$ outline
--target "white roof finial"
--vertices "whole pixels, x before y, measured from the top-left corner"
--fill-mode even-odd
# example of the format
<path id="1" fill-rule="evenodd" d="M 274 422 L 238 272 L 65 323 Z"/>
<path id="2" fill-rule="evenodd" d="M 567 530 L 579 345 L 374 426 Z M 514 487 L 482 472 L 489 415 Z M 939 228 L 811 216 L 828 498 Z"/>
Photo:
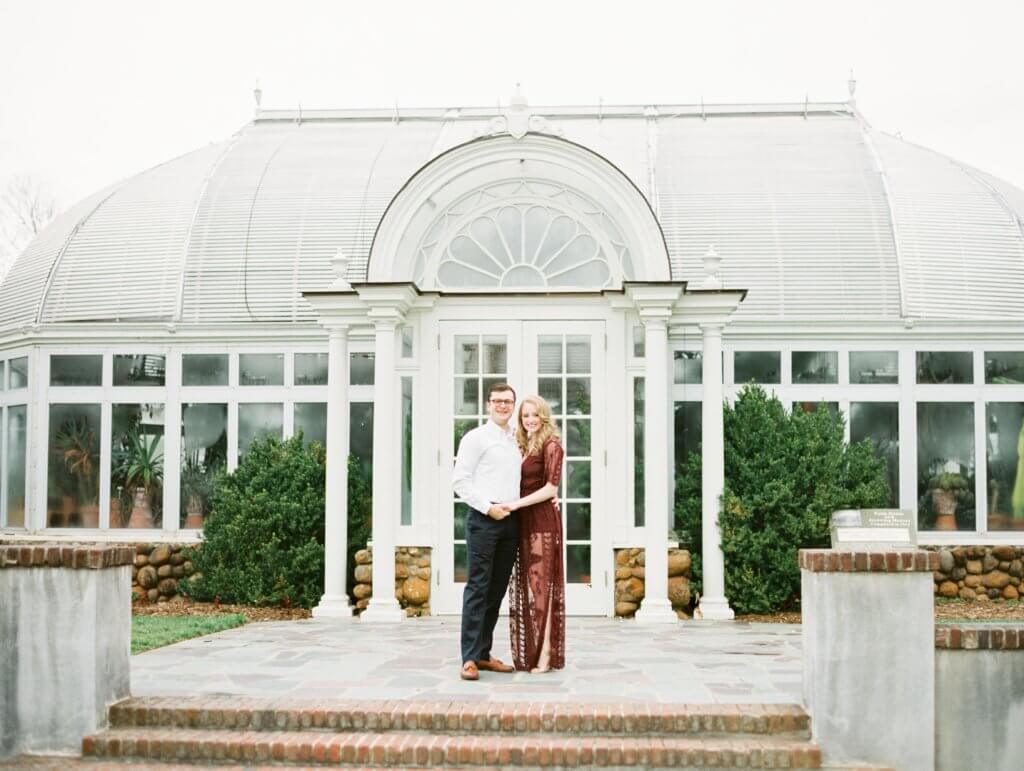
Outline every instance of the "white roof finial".
<path id="1" fill-rule="evenodd" d="M 337 291 L 348 291 L 353 288 L 347 279 L 347 272 L 349 260 L 340 248 L 330 260 L 332 270 L 335 275 L 335 279 L 330 288 Z"/>
<path id="2" fill-rule="evenodd" d="M 696 288 L 704 290 L 719 290 L 723 287 L 719 274 L 721 260 L 712 243 L 703 257 L 703 265 L 705 274 L 704 281 Z"/>
<path id="3" fill-rule="evenodd" d="M 258 115 L 261 109 L 262 91 L 258 79 L 257 79 L 255 87 L 253 91 L 253 95 L 255 104 L 255 113 Z"/>
<path id="4" fill-rule="evenodd" d="M 854 77 L 853 69 L 851 68 L 848 81 L 847 83 L 849 95 L 849 100 L 851 104 L 855 104 L 855 94 L 857 81 Z"/>

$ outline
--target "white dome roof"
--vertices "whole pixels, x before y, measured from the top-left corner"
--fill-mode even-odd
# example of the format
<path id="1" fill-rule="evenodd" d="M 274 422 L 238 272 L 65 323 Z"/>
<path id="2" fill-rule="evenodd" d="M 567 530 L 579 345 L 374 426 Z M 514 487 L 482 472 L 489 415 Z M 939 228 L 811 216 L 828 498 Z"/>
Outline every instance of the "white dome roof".
<path id="1" fill-rule="evenodd" d="M 845 104 L 706 107 L 534 108 L 568 139 L 595 151 L 617 166 L 646 197 L 662 226 L 676 280 L 700 279 L 702 255 L 712 243 L 721 255 L 724 284 L 749 290 L 737 318 L 777 320 L 1024 319 L 1024 191 L 945 157 L 867 128 Z M 264 112 L 232 138 L 165 163 L 91 196 L 57 218 L 20 256 L 0 287 L 0 327 L 83 321 L 156 320 L 186 324 L 313 321 L 314 314 L 300 292 L 328 288 L 332 280 L 329 260 L 339 249 L 351 259 L 349 278 L 363 278 L 375 230 L 388 204 L 408 179 L 433 158 L 486 130 L 495 110 L 416 110 L 400 116 L 381 111 Z"/>

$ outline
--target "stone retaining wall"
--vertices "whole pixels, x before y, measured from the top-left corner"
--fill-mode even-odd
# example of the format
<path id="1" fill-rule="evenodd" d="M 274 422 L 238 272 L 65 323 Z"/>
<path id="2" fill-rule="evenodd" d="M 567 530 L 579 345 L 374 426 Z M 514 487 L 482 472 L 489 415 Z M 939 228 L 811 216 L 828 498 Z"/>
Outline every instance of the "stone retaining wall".
<path id="1" fill-rule="evenodd" d="M 193 565 L 182 552 L 183 545 L 162 543 L 158 544 L 141 543 L 134 546 L 134 558 L 132 570 L 132 584 L 131 589 L 133 602 L 165 603 L 178 595 L 178 580 L 196 575 Z"/>
<path id="2" fill-rule="evenodd" d="M 930 547 L 939 554 L 939 568 L 934 574 L 934 593 L 939 596 L 984 602 L 1019 599 L 1024 589 L 1021 584 L 1024 573 L 1024 548 L 1007 545 L 986 546 Z"/>
<path id="3" fill-rule="evenodd" d="M 395 596 L 408 617 L 430 616 L 431 547 L 397 547 L 395 551 Z M 359 614 L 366 609 L 372 596 L 372 549 L 362 549 L 355 554 L 355 582 L 353 593 L 356 599 L 355 613 Z"/>
<path id="4" fill-rule="evenodd" d="M 615 615 L 619 617 L 633 617 L 640 606 L 645 595 L 645 550 L 641 548 L 624 548 L 615 550 Z M 670 549 L 668 555 L 668 595 L 677 616 L 684 619 L 689 617 L 688 613 L 692 600 L 689 584 L 691 557 L 688 550 Z"/>

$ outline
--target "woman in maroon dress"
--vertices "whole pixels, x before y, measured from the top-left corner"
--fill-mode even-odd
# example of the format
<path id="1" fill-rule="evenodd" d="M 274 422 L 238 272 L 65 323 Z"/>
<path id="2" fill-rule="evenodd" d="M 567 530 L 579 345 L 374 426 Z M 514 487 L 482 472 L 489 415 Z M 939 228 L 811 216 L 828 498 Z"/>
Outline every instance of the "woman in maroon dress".
<path id="1" fill-rule="evenodd" d="M 524 398 L 520 409 L 516 438 L 523 456 L 520 491 L 521 498 L 509 505 L 520 512 L 520 547 L 510 586 L 510 634 L 515 669 L 539 673 L 565 667 L 565 611 L 562 526 L 560 514 L 555 504 L 564 454 L 548 403 L 538 395 Z"/>

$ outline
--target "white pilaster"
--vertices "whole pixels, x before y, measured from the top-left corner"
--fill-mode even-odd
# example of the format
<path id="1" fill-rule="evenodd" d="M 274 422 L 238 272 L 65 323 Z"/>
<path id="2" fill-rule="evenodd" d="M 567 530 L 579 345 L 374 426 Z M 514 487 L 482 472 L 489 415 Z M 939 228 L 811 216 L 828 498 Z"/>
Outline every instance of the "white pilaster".
<path id="1" fill-rule="evenodd" d="M 702 414 L 702 537 L 703 593 L 694 617 L 705 620 L 730 620 L 735 617 L 724 594 L 724 563 L 718 519 L 720 501 L 724 487 L 724 434 L 721 356 L 723 322 L 713 321 L 700 324 L 703 338 L 702 355 L 702 377 L 703 391 Z"/>
<path id="2" fill-rule="evenodd" d="M 675 623 L 678 619 L 668 598 L 668 577 L 667 556 L 670 507 L 669 482 L 670 457 L 664 452 L 668 439 L 669 407 L 667 322 L 672 312 L 672 301 L 660 297 L 649 305 L 641 305 L 639 312 L 645 331 L 645 420 L 644 443 L 645 539 L 645 596 L 635 617 L 638 623 L 649 624 Z"/>
<path id="3" fill-rule="evenodd" d="M 325 592 L 317 606 L 312 609 L 313 617 L 351 617 L 352 609 L 346 590 L 347 564 L 347 541 L 349 426 L 349 359 L 348 340 L 349 330 L 347 326 L 329 327 L 327 426 L 326 436 L 327 448 L 327 470 L 325 504 Z"/>
<path id="4" fill-rule="evenodd" d="M 366 622 L 397 622 L 406 617 L 395 597 L 395 565 L 394 561 L 396 525 L 400 510 L 400 462 L 399 412 L 397 396 L 397 378 L 395 370 L 396 332 L 402 317 L 392 308 L 372 308 L 370 313 L 375 325 L 374 412 L 374 458 L 381 461 L 374 464 L 372 518 L 372 579 L 373 595 L 367 608 L 359 618 Z"/>

